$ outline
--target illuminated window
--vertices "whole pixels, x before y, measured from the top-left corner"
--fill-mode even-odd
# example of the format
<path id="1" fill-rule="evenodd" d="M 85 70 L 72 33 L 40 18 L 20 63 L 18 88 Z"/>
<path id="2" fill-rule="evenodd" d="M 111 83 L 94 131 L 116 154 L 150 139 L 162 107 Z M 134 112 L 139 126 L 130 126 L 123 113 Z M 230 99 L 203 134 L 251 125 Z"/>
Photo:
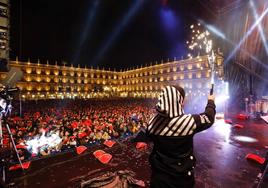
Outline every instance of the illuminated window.
<path id="1" fill-rule="evenodd" d="M 26 69 L 26 73 L 31 74 L 32 70 L 31 68 L 27 67 Z"/>
<path id="2" fill-rule="evenodd" d="M 216 60 L 218 66 L 222 65 L 223 61 L 222 62 L 219 58 L 219 60 Z"/>
<path id="3" fill-rule="evenodd" d="M 46 82 L 50 82 L 51 81 L 50 77 L 46 77 L 45 80 Z"/>
<path id="4" fill-rule="evenodd" d="M 26 76 L 25 79 L 28 83 L 29 82 L 33 79 L 29 76 Z"/>
<path id="5" fill-rule="evenodd" d="M 41 86 L 37 86 L 37 91 L 41 91 L 42 89 L 42 87 Z"/>
<path id="6" fill-rule="evenodd" d="M 32 89 L 32 85 L 27 85 L 26 87 L 27 91 L 31 91 Z"/>
<path id="7" fill-rule="evenodd" d="M 68 80 L 65 76 L 62 80 L 63 83 L 67 83 Z"/>
<path id="8" fill-rule="evenodd" d="M 192 64 L 190 64 L 187 66 L 188 70 L 191 70 L 192 68 Z"/>
<path id="9" fill-rule="evenodd" d="M 41 74 L 41 69 L 36 69 L 36 74 Z"/>
<path id="10" fill-rule="evenodd" d="M 201 72 L 197 72 L 196 75 L 197 78 L 201 78 Z"/>
<path id="11" fill-rule="evenodd" d="M 39 75 L 37 78 L 36 76 L 36 81 L 39 82 L 41 81 L 41 77 Z"/>
<path id="12" fill-rule="evenodd" d="M 54 70 L 54 75 L 57 75 L 55 76 L 59 75 L 59 71 L 58 70 Z"/>
<path id="13" fill-rule="evenodd" d="M 189 79 L 193 78 L 192 77 L 192 73 L 189 73 L 188 76 Z"/>

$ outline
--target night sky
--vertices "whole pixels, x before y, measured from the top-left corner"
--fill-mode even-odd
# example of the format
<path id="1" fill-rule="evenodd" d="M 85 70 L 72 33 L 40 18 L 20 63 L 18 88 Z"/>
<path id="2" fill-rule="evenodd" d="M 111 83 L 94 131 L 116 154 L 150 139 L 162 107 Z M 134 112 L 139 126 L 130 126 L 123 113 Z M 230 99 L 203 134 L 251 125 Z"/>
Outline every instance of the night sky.
<path id="1" fill-rule="evenodd" d="M 189 37 L 190 24 L 197 23 L 197 19 L 202 18 L 208 22 L 213 20 L 204 8 L 204 3 L 197 0 L 86 0 L 70 1 L 66 0 L 11 0 L 11 22 L 10 45 L 11 49 L 10 56 L 12 61 L 18 56 L 20 60 L 27 61 L 29 57 L 32 62 L 37 62 L 38 57 L 42 63 L 46 63 L 46 60 L 54 64 L 56 60 L 60 65 L 64 60 L 68 64 L 97 67 L 114 68 L 118 70 L 158 62 L 169 59 L 185 57 L 187 53 L 186 41 Z"/>

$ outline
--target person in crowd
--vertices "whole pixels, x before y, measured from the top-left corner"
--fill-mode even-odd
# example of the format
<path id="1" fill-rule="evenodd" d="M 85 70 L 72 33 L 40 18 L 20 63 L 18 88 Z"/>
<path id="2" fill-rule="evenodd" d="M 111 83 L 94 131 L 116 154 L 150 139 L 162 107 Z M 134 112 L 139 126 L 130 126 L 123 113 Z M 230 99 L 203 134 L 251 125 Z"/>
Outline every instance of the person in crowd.
<path id="1" fill-rule="evenodd" d="M 55 147 L 47 146 L 40 147 L 35 153 L 42 156 L 49 155 L 58 151 L 63 151 L 71 147 L 82 145 L 86 145 L 94 143 L 100 143 L 106 140 L 119 138 L 123 136 L 135 133 L 144 122 L 143 117 L 149 118 L 154 110 L 150 107 L 155 103 L 153 101 L 131 100 L 111 100 L 108 102 L 104 100 L 69 100 L 47 100 L 43 101 L 41 100 L 36 103 L 35 101 L 26 101 L 23 103 L 24 109 L 24 113 L 22 117 L 12 116 L 14 117 L 8 117 L 8 122 L 13 132 L 13 136 L 16 144 L 25 143 L 31 140 L 38 140 L 50 137 L 55 133 L 59 136 L 61 141 Z M 135 120 L 133 123 L 132 120 L 133 114 L 135 114 Z M 12 106 L 16 106 L 15 102 Z"/>

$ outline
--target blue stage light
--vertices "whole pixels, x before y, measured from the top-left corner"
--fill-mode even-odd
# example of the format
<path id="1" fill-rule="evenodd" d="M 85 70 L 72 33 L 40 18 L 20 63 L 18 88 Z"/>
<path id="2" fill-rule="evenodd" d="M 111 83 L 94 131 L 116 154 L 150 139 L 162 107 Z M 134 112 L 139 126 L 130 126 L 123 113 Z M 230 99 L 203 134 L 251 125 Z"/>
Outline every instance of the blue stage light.
<path id="1" fill-rule="evenodd" d="M 93 59 L 91 63 L 91 65 L 95 66 L 104 55 L 111 46 L 122 31 L 133 17 L 141 7 L 144 1 L 145 0 L 137 0 L 135 1 L 134 1 L 132 6 L 131 7 L 131 8 L 124 17 L 122 21 L 120 23 L 114 30 L 107 41 L 103 44 L 100 50 L 96 56 Z"/>
<path id="2" fill-rule="evenodd" d="M 90 29 L 92 28 L 93 22 L 95 18 L 96 14 L 99 4 L 100 1 L 99 0 L 95 0 L 95 1 L 91 7 L 88 13 L 87 20 L 86 18 L 86 23 L 84 29 L 81 34 L 80 37 L 77 47 L 76 53 L 75 54 L 73 58 L 73 63 L 76 64 L 78 60 L 81 53 L 82 48 L 84 44 L 84 43 L 87 39 L 90 34 Z"/>
<path id="3" fill-rule="evenodd" d="M 160 14 L 164 28 L 169 30 L 173 30 L 176 29 L 177 24 L 177 20 L 175 15 L 174 12 L 170 9 L 166 8 L 162 8 L 160 11 Z"/>

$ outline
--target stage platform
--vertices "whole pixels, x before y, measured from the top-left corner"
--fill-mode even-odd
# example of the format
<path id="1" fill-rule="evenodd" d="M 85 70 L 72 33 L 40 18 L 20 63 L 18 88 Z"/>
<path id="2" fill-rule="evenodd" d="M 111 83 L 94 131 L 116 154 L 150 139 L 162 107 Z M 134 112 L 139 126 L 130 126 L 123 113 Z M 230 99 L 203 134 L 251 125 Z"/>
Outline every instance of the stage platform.
<path id="1" fill-rule="evenodd" d="M 245 158 L 248 153 L 253 153 L 265 157 L 268 150 L 265 146 L 268 146 L 268 125 L 262 120 L 239 120 L 232 118 L 233 124 L 226 124 L 223 119 L 219 120 L 208 130 L 195 135 L 194 148 L 197 161 L 197 165 L 195 173 L 196 179 L 196 188 L 233 188 L 238 187 L 249 188 L 253 187 L 257 175 L 261 172 L 260 167 L 256 162 L 249 161 Z M 129 170 L 136 173 L 135 178 L 144 181 L 147 187 L 149 186 L 150 170 L 148 161 L 151 145 L 147 151 L 136 151 L 135 144 L 127 140 L 116 143 L 111 149 L 101 145 L 92 146 L 85 153 L 78 155 L 74 152 L 63 153 L 33 161 L 29 169 L 24 174 L 20 171 L 12 171 L 7 174 L 11 187 L 48 188 L 63 188 L 80 187 L 81 181 L 97 176 L 108 171 Z M 93 157 L 93 152 L 98 149 L 102 149 L 114 156 L 108 165 L 102 164 Z M 239 124 L 245 126 L 242 128 L 235 128 L 234 124 Z"/>

